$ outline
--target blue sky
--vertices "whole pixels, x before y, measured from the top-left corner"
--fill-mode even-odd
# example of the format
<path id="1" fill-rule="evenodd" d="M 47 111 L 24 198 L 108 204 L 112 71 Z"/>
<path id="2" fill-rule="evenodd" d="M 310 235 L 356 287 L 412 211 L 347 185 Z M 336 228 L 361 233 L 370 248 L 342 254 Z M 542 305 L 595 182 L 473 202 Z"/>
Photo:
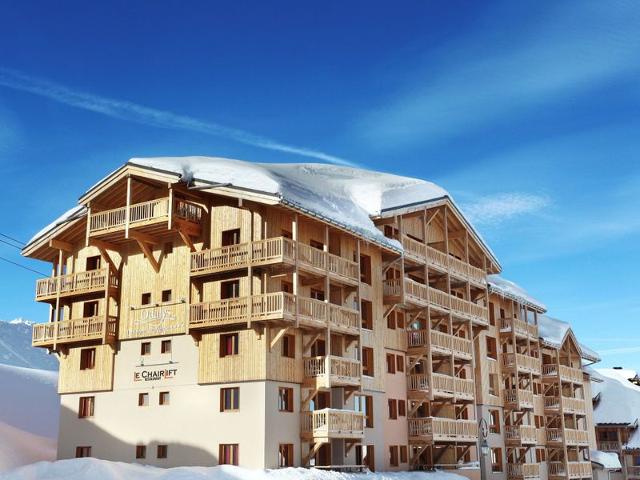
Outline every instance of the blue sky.
<path id="1" fill-rule="evenodd" d="M 0 168 L 5 180 L 0 232 L 24 240 L 72 205 L 98 179 L 133 156 L 204 154 L 276 162 L 331 161 L 429 179 L 446 187 L 469 214 L 501 260 L 505 276 L 516 281 L 549 306 L 549 314 L 572 323 L 581 341 L 602 352 L 603 366 L 622 365 L 640 369 L 640 335 L 634 327 L 640 317 L 639 276 L 640 192 L 639 133 L 640 81 L 640 5 L 635 1 L 479 2 L 450 0 L 446 2 L 321 2 L 193 2 L 187 10 L 178 2 L 68 2 L 54 6 L 46 2 L 4 2 L 0 19 Z M 35 275 L 1 261 L 0 318 L 25 317 L 40 321 L 46 317 L 46 308 L 33 302 Z M 48 265 L 20 259 L 17 251 L 0 242 L 0 255 L 46 272 Z"/>

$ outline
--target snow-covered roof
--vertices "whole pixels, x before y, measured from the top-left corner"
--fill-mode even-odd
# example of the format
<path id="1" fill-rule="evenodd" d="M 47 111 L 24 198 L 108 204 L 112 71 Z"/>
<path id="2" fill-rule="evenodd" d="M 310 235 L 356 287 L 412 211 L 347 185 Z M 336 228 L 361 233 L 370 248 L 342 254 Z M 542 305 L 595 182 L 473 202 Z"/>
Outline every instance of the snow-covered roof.
<path id="1" fill-rule="evenodd" d="M 599 397 L 594 406 L 594 424 L 599 425 L 621 425 L 632 427 L 627 445 L 630 449 L 640 448 L 640 431 L 637 427 L 640 416 L 640 386 L 630 382 L 629 379 L 636 377 L 637 373 L 633 370 L 627 369 L 597 369 L 598 373 L 605 379 L 602 383 L 592 383 L 592 394 Z"/>
<path id="2" fill-rule="evenodd" d="M 185 157 L 131 158 L 129 164 L 175 174 L 196 183 L 222 185 L 274 196 L 283 204 L 296 208 L 360 235 L 370 240 L 398 251 L 403 249 L 397 240 L 387 238 L 374 224 L 372 218 L 392 210 L 410 205 L 426 204 L 447 198 L 455 205 L 451 195 L 443 188 L 433 183 L 420 179 L 349 167 L 325 164 L 259 163 L 216 157 Z M 491 257 L 494 263 L 500 265 L 490 248 L 471 224 L 468 225 Z"/>
<path id="3" fill-rule="evenodd" d="M 59 217 L 39 231 L 29 240 L 24 248 L 26 248 L 33 243 L 51 232 L 57 227 L 82 217 L 86 214 L 86 208 L 82 205 L 78 205 L 68 210 Z"/>
<path id="4" fill-rule="evenodd" d="M 498 275 L 488 275 L 488 282 L 490 293 L 494 293 L 529 306 L 541 313 L 545 312 L 548 308 L 541 302 L 540 302 L 531 296 L 519 285 Z"/>
<path id="5" fill-rule="evenodd" d="M 546 315 L 538 315 L 538 326 L 539 336 L 543 342 L 555 348 L 560 348 L 571 328 L 570 324 L 561 320 L 550 317 Z M 599 355 L 593 350 L 580 343 L 578 344 L 582 358 L 595 362 L 601 361 Z"/>
<path id="6" fill-rule="evenodd" d="M 596 463 L 605 469 L 610 470 L 617 470 L 622 468 L 618 454 L 613 452 L 604 452 L 597 450 L 590 450 L 590 456 L 591 462 Z"/>
<path id="7" fill-rule="evenodd" d="M 605 378 L 595 369 L 591 367 L 587 366 L 585 366 L 584 368 L 583 366 L 583 371 L 589 376 L 592 382 L 596 382 L 600 383 L 605 381 Z"/>

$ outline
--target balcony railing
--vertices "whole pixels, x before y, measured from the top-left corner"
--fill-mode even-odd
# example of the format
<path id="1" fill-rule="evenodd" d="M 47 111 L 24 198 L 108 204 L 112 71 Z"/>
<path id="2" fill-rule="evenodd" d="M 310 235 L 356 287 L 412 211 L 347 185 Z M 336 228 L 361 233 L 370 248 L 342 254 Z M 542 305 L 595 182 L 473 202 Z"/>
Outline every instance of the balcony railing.
<path id="1" fill-rule="evenodd" d="M 544 406 L 544 410 L 550 410 L 552 411 L 559 410 L 560 406 L 560 398 L 557 396 L 545 396 L 543 402 Z"/>
<path id="2" fill-rule="evenodd" d="M 319 387 L 329 388 L 336 386 L 359 386 L 361 382 L 360 362 L 356 360 L 335 356 L 319 356 L 315 357 L 303 358 L 305 380 L 313 382 Z"/>
<path id="3" fill-rule="evenodd" d="M 586 413 L 586 408 L 585 401 L 582 399 L 562 396 L 562 400 L 563 412 L 568 413 L 582 414 Z"/>
<path id="4" fill-rule="evenodd" d="M 563 443 L 564 438 L 563 435 L 563 429 L 555 428 L 546 428 L 546 441 L 549 443 Z"/>
<path id="5" fill-rule="evenodd" d="M 592 477 L 592 467 L 591 462 L 587 461 L 568 461 L 567 464 L 567 474 L 570 479 L 581 478 L 588 478 Z"/>
<path id="6" fill-rule="evenodd" d="M 360 315 L 358 311 L 342 306 L 335 305 L 325 302 L 282 292 L 271 293 L 192 304 L 190 308 L 190 328 L 204 328 L 222 326 L 253 321 L 281 320 L 290 321 L 298 320 L 302 325 L 313 326 L 323 328 L 330 324 L 333 330 L 349 334 L 358 334 L 360 327 Z"/>
<path id="7" fill-rule="evenodd" d="M 626 467 L 627 477 L 630 478 L 640 478 L 640 466 L 628 466 Z"/>
<path id="8" fill-rule="evenodd" d="M 518 408 L 533 408 L 533 393 L 531 390 L 519 389 L 504 389 L 504 399 L 505 403 L 509 404 L 514 405 Z"/>
<path id="9" fill-rule="evenodd" d="M 539 358 L 517 353 L 505 353 L 502 355 L 503 367 L 510 368 L 515 368 L 519 371 L 529 373 L 536 375 L 540 375 L 541 371 L 540 360 Z"/>
<path id="10" fill-rule="evenodd" d="M 33 325 L 32 338 L 32 346 L 50 346 L 56 343 L 64 344 L 87 341 L 102 340 L 105 334 L 105 341 L 109 342 L 115 339 L 117 334 L 116 330 L 117 320 L 115 316 L 107 317 L 103 316 L 92 317 L 53 322 Z"/>
<path id="11" fill-rule="evenodd" d="M 539 478 L 539 464 L 523 463 L 525 464 L 513 464 L 509 463 L 507 466 L 507 477 L 514 479 Z"/>
<path id="12" fill-rule="evenodd" d="M 364 414 L 360 412 L 345 410 L 331 409 L 327 408 L 310 412 L 302 412 L 301 431 L 303 438 L 308 439 L 320 440 L 337 439 L 361 439 L 364 435 Z"/>
<path id="13" fill-rule="evenodd" d="M 139 226 L 167 221 L 170 213 L 170 201 L 167 197 L 129 205 L 129 226 L 133 228 Z M 122 230 L 126 227 L 127 217 L 127 206 L 92 213 L 89 219 L 89 234 L 99 234 Z M 176 218 L 196 224 L 202 222 L 203 210 L 200 206 L 184 200 L 174 200 L 172 215 Z"/>
<path id="14" fill-rule="evenodd" d="M 537 434 L 535 426 L 521 425 L 517 426 L 507 425 L 505 428 L 505 441 L 512 443 L 517 443 L 522 445 L 529 444 L 536 444 L 537 440 Z"/>
<path id="15" fill-rule="evenodd" d="M 565 428 L 564 435 L 565 435 L 566 443 L 569 445 L 577 445 L 584 446 L 589 444 L 589 432 L 585 430 L 580 430 L 568 428 Z"/>
<path id="16" fill-rule="evenodd" d="M 438 396 L 453 397 L 470 400 L 474 398 L 474 384 L 473 380 L 459 378 L 437 373 L 433 373 L 431 376 L 432 385 L 429 385 L 429 374 L 408 374 L 408 390 L 411 392 L 427 392 L 432 388 L 434 395 Z"/>
<path id="17" fill-rule="evenodd" d="M 538 329 L 537 325 L 529 323 L 523 320 L 515 318 L 504 318 L 500 320 L 500 329 L 502 333 L 509 333 L 515 331 L 516 336 L 527 336 L 537 340 L 538 336 Z"/>
<path id="18" fill-rule="evenodd" d="M 448 270 L 456 276 L 471 280 L 480 284 L 486 284 L 486 273 L 480 268 L 475 267 L 465 262 L 418 241 L 406 236 L 402 236 L 402 243 L 406 256 L 410 257 L 415 261 L 429 264 L 441 269 Z"/>
<path id="19" fill-rule="evenodd" d="M 617 441 L 604 441 L 598 440 L 597 445 L 598 443 L 598 449 L 602 451 L 611 452 L 619 452 L 621 449 L 621 443 Z"/>
<path id="20" fill-rule="evenodd" d="M 438 331 L 423 329 L 421 330 L 409 330 L 407 334 L 408 336 L 408 347 L 415 348 L 426 347 L 428 344 L 428 340 L 430 340 L 431 349 L 435 351 L 439 351 L 446 354 L 452 353 L 457 356 L 470 359 L 472 356 L 472 344 L 470 340 Z"/>
<path id="21" fill-rule="evenodd" d="M 384 281 L 383 288 L 383 292 L 385 296 L 401 296 L 403 286 L 405 300 L 412 303 L 423 306 L 434 305 L 446 310 L 450 310 L 453 314 L 464 318 L 468 318 L 476 322 L 484 325 L 488 325 L 488 309 L 481 305 L 476 304 L 431 287 L 408 278 L 404 278 L 403 282 L 399 279 L 388 279 Z"/>
<path id="22" fill-rule="evenodd" d="M 545 364 L 542 368 L 542 375 L 549 378 L 554 377 L 558 377 L 558 372 L 561 381 L 570 382 L 578 384 L 583 384 L 583 374 L 582 370 L 563 365 L 551 364 Z"/>
<path id="23" fill-rule="evenodd" d="M 478 437 L 478 425 L 476 420 L 460 420 L 436 417 L 425 417 L 421 418 L 409 418 L 409 437 L 418 438 L 433 442 L 476 442 Z"/>
<path id="24" fill-rule="evenodd" d="M 112 273 L 108 268 L 101 269 L 79 272 L 37 280 L 36 285 L 36 300 L 43 300 L 55 298 L 58 294 L 62 297 L 85 294 L 103 291 L 107 288 L 118 288 L 118 277 Z"/>

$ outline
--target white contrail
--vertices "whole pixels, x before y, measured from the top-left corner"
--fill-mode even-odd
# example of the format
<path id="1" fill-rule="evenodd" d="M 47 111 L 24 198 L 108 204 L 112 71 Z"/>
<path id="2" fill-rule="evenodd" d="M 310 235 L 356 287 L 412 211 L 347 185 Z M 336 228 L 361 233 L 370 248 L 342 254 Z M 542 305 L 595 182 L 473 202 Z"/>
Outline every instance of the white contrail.
<path id="1" fill-rule="evenodd" d="M 241 130 L 203 121 L 187 116 L 148 107 L 127 101 L 109 98 L 70 89 L 70 88 L 11 69 L 0 67 L 0 85 L 17 90 L 39 95 L 64 104 L 124 120 L 164 128 L 169 128 L 193 131 L 226 138 L 245 144 L 266 149 L 308 157 L 340 165 L 355 166 L 353 162 L 333 155 L 307 148 L 282 143 L 272 139 Z"/>

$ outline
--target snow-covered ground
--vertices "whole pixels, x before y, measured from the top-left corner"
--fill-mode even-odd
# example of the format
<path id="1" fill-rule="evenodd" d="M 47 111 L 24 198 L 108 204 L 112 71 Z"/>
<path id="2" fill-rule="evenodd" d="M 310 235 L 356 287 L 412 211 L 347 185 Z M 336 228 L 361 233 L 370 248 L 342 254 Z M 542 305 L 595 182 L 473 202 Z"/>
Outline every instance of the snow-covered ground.
<path id="1" fill-rule="evenodd" d="M 251 470 L 230 466 L 208 467 L 184 467 L 168 469 L 107 461 L 89 458 L 49 462 L 41 462 L 17 469 L 0 476 L 1 480 L 31 480 L 36 479 L 59 480 L 118 480 L 125 479 L 148 480 L 295 480 L 466 480 L 461 475 L 444 472 L 399 472 L 369 473 L 365 474 L 332 472 L 314 469 L 290 468 L 275 470 Z"/>
<path id="2" fill-rule="evenodd" d="M 58 431 L 59 401 L 56 390 L 57 386 L 57 373 L 53 372 L 5 365 L 0 364 L 0 436 L 0 472 L 22 465 L 43 460 L 53 460 L 56 456 L 56 440 Z"/>

